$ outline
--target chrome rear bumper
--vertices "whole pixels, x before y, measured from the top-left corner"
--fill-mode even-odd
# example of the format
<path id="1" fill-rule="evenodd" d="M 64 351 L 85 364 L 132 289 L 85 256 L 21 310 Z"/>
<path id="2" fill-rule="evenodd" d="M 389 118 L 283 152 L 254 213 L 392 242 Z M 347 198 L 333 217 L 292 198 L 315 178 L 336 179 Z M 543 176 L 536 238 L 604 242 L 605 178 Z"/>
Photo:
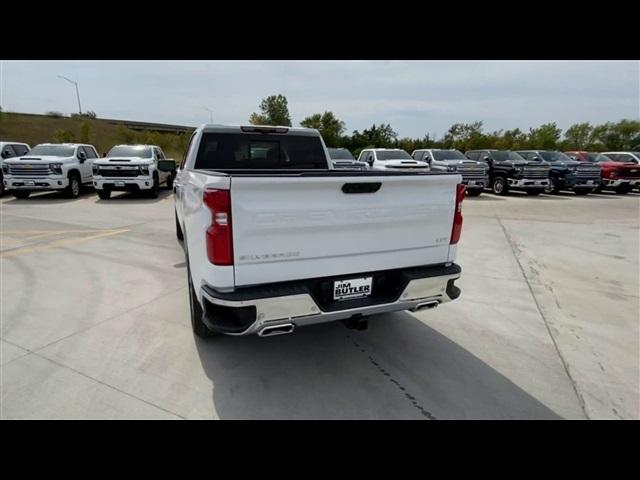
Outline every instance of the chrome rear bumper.
<path id="1" fill-rule="evenodd" d="M 398 299 L 392 302 L 342 310 L 322 311 L 310 294 L 306 293 L 265 298 L 260 298 L 244 300 L 225 300 L 212 295 L 205 286 L 201 290 L 202 298 L 214 305 L 235 308 L 255 307 L 255 321 L 247 328 L 240 332 L 223 332 L 232 335 L 242 335 L 259 334 L 262 330 L 282 324 L 293 324 L 296 328 L 309 325 L 348 319 L 353 317 L 366 316 L 405 310 L 419 310 L 427 304 L 439 304 L 448 302 L 458 298 L 460 291 L 451 281 L 459 279 L 462 274 L 458 273 L 410 280 Z M 203 321 L 208 324 L 206 313 Z"/>

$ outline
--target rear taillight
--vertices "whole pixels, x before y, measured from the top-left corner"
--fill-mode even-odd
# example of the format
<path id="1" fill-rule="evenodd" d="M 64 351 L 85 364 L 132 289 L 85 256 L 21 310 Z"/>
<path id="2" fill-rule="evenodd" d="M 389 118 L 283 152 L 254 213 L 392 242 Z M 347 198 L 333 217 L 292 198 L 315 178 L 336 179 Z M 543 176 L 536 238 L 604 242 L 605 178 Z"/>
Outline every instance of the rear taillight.
<path id="1" fill-rule="evenodd" d="M 463 221 L 462 210 L 462 203 L 465 197 L 466 187 L 462 184 L 458 184 L 456 191 L 456 199 L 455 208 L 452 231 L 450 245 L 457 244 L 460 238 L 462 227 Z"/>
<path id="2" fill-rule="evenodd" d="M 208 258 L 211 263 L 215 265 L 233 265 L 232 226 L 230 190 L 205 190 L 203 194 L 203 201 L 212 214 L 211 226 L 206 230 L 206 245 Z"/>

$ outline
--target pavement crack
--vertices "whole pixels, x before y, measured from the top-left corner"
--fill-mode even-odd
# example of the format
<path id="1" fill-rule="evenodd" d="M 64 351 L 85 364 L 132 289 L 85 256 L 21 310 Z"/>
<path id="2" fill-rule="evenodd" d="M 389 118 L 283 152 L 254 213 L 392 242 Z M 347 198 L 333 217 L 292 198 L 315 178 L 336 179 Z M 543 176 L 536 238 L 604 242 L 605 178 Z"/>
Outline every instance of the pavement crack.
<path id="1" fill-rule="evenodd" d="M 345 337 L 350 340 L 355 347 L 362 353 L 366 354 L 370 363 L 397 388 L 399 389 L 402 395 L 410 401 L 412 405 L 421 415 L 430 420 L 437 420 L 433 414 L 427 410 L 419 403 L 417 398 L 410 394 L 404 386 L 396 379 L 377 361 L 355 340 L 349 335 Z"/>
<path id="2" fill-rule="evenodd" d="M 85 373 L 69 366 L 35 352 L 33 352 L 33 355 L 50 362 L 58 366 L 72 371 L 82 376 L 108 388 L 112 389 L 122 394 L 156 408 L 169 414 L 184 420 L 186 417 L 171 411 L 161 406 L 119 388 L 113 385 L 107 383 Z"/>
<path id="3" fill-rule="evenodd" d="M 500 218 L 496 217 L 497 222 L 500 226 L 507 242 L 517 263 L 540 315 L 550 338 L 567 376 L 570 381 L 582 410 L 587 419 L 590 419 L 586 409 L 586 404 L 584 399 L 580 392 L 576 381 L 571 374 L 568 363 L 564 357 L 561 351 L 547 319 L 541 307 L 518 255 L 520 250 L 507 231 Z"/>

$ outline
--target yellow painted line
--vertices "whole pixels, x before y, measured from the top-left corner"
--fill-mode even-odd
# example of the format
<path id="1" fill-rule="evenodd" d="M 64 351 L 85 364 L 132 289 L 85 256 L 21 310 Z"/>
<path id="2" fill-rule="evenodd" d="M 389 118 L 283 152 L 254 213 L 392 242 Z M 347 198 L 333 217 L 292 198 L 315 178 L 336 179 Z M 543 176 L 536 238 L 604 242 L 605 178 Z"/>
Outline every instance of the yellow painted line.
<path id="1" fill-rule="evenodd" d="M 68 232 L 53 232 L 49 233 L 44 233 L 32 236 L 27 237 L 22 239 L 23 241 L 27 241 L 54 236 L 61 235 Z"/>
<path id="2" fill-rule="evenodd" d="M 0 258 L 8 258 L 24 254 L 38 252 L 46 251 L 61 247 L 80 243 L 100 238 L 121 234 L 130 231 L 130 229 L 122 229 L 120 230 L 112 230 L 80 238 L 69 239 L 65 239 L 43 245 L 41 245 L 30 247 L 24 247 L 18 248 L 4 252 L 0 252 Z"/>
<path id="3" fill-rule="evenodd" d="M 0 230 L 0 235 L 13 235 L 32 234 L 61 233 L 87 233 L 100 232 L 104 230 L 92 229 L 83 229 L 81 230 L 32 230 L 12 231 Z"/>

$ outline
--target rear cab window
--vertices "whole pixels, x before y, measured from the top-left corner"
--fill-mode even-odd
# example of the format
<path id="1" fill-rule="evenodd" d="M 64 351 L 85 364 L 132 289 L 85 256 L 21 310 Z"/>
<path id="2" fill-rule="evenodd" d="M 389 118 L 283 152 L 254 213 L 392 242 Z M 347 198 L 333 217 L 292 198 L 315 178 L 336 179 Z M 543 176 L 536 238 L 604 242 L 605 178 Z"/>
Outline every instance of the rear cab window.
<path id="1" fill-rule="evenodd" d="M 15 144 L 14 144 L 10 146 L 12 146 L 16 156 L 22 156 L 27 154 L 29 150 L 25 145 Z"/>
<path id="2" fill-rule="evenodd" d="M 256 170 L 267 169 L 328 169 L 327 158 L 320 137 L 303 135 L 267 133 L 223 133 L 203 132 L 195 163 L 194 169 L 227 170 L 250 169 Z"/>
<path id="3" fill-rule="evenodd" d="M 18 155 L 14 148 L 13 149 L 14 146 L 8 144 L 4 146 L 2 150 L 2 158 L 12 158 Z"/>

